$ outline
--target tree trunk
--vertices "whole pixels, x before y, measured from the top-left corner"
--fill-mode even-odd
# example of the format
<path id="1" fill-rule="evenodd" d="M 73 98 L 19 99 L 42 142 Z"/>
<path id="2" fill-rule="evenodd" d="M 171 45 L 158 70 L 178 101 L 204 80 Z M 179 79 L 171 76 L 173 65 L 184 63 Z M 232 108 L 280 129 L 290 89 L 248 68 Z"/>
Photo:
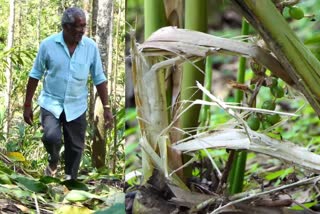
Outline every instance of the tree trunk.
<path id="1" fill-rule="evenodd" d="M 92 3 L 92 11 L 91 26 L 91 33 L 93 38 L 94 38 L 97 32 L 97 25 L 98 9 L 99 9 L 98 5 L 99 1 L 97 0 L 93 0 Z"/>
<path id="2" fill-rule="evenodd" d="M 96 40 L 99 48 L 103 66 L 105 70 L 108 66 L 108 50 L 110 41 L 109 40 L 110 31 L 113 30 L 110 28 L 112 20 L 112 7 L 113 5 L 112 0 L 99 0 L 98 5 L 98 13 L 96 25 Z M 93 165 L 98 168 L 105 166 L 106 146 L 106 131 L 104 127 L 103 108 L 102 104 L 100 99 L 96 99 L 94 109 L 94 125 L 95 123 L 94 131 L 95 129 L 92 147 L 92 157 Z"/>
<path id="3" fill-rule="evenodd" d="M 113 52 L 113 33 L 114 29 L 113 25 L 114 19 L 114 6 L 113 3 L 110 9 L 112 11 L 109 11 L 110 15 L 109 20 L 110 20 L 109 27 L 109 37 L 107 43 L 107 51 L 108 49 L 107 56 L 107 65 L 106 70 L 108 74 L 111 74 L 113 70 L 113 64 L 112 60 Z M 115 35 L 117 35 L 116 37 L 118 38 L 118 34 Z M 110 90 L 112 89 L 111 88 L 109 84 Z M 120 7 L 119 10 L 121 11 Z M 111 92 L 109 93 L 112 94 Z M 118 56 L 117 54 L 116 56 Z"/>
<path id="4" fill-rule="evenodd" d="M 97 27 L 96 27 L 98 12 L 98 1 L 94 0 L 91 3 L 91 10 L 92 14 L 91 19 L 88 23 L 90 23 L 90 30 L 91 28 L 90 34 L 88 34 L 91 38 L 95 38 L 96 34 L 96 31 Z M 95 93 L 94 88 L 92 84 L 90 84 L 89 87 L 89 116 L 88 114 L 89 121 L 94 121 L 94 115 L 95 97 Z M 94 136 L 93 137 L 94 139 Z"/>
<path id="5" fill-rule="evenodd" d="M 20 2 L 18 5 L 18 9 L 19 7 L 17 18 L 18 16 L 18 20 L 17 20 L 19 28 L 18 29 L 17 35 L 18 33 L 17 38 L 17 39 L 15 43 L 19 48 L 20 49 L 22 43 L 22 39 L 21 37 L 23 30 L 22 24 L 23 14 L 24 16 L 23 9 L 25 8 L 23 2 Z"/>
<path id="6" fill-rule="evenodd" d="M 8 141 L 9 136 L 10 126 L 12 114 L 11 111 L 11 101 L 12 81 L 12 62 L 10 54 L 7 59 L 8 67 L 7 67 L 5 72 L 6 80 L 6 87 L 5 102 L 7 113 L 7 120 L 5 124 L 4 129 L 6 133 L 7 139 Z M 10 0 L 10 9 L 9 22 L 8 33 L 6 50 L 10 50 L 13 46 L 14 40 L 14 32 L 15 12 L 15 2 L 14 0 Z"/>
<path id="7" fill-rule="evenodd" d="M 88 16 L 87 19 L 87 24 L 86 35 L 91 38 L 94 38 L 96 34 L 95 28 L 96 19 L 98 11 L 98 7 L 94 5 L 97 5 L 97 1 L 85 0 L 83 2 L 83 9 L 88 12 L 92 16 Z M 95 95 L 94 88 L 93 84 L 89 84 L 88 89 L 89 94 L 88 103 L 88 121 L 94 121 L 94 111 Z M 95 136 L 91 135 L 89 141 L 92 142 L 94 137 Z M 90 128 L 96 127 L 90 123 Z M 89 151 L 92 152 L 92 150 Z"/>
<path id="8" fill-rule="evenodd" d="M 92 14 L 92 8 L 91 1 L 89 0 L 83 0 L 83 10 L 89 13 L 90 14 Z M 88 26 L 86 30 L 86 35 L 89 37 L 91 37 L 92 31 L 91 26 L 92 28 L 91 23 L 92 17 L 88 16 L 87 17 L 87 26 Z"/>
<path id="9" fill-rule="evenodd" d="M 39 0 L 38 12 L 37 23 L 37 42 L 38 46 L 39 46 L 41 39 L 41 20 L 42 4 L 42 0 Z"/>

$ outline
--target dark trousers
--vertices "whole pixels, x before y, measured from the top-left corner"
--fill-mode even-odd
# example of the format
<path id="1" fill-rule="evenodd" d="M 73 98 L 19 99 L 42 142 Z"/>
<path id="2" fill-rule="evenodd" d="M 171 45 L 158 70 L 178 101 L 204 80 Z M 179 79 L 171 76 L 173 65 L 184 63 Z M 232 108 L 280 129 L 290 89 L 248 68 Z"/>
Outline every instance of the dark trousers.
<path id="1" fill-rule="evenodd" d="M 51 112 L 41 108 L 41 123 L 44 130 L 44 133 L 42 137 L 42 140 L 47 151 L 49 155 L 49 159 L 48 160 L 50 164 L 58 164 L 59 160 L 59 154 L 62 144 L 62 134 L 63 136 L 64 146 L 65 174 L 70 175 L 72 179 L 76 179 L 78 172 L 81 159 L 85 143 L 84 144 L 85 138 L 86 124 L 86 113 L 85 113 L 76 119 L 72 121 L 67 122 L 63 111 L 58 120 Z"/>

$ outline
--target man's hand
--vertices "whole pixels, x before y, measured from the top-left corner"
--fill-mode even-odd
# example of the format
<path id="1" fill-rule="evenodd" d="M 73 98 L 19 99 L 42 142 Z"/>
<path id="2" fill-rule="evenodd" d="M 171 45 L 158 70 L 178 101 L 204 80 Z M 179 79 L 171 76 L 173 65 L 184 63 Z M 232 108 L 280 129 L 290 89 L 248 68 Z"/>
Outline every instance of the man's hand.
<path id="1" fill-rule="evenodd" d="M 30 76 L 27 84 L 26 93 L 26 97 L 24 103 L 24 109 L 23 114 L 24 120 L 27 124 L 32 125 L 33 121 L 33 117 L 32 102 L 32 98 L 34 94 L 38 84 L 39 80 L 31 77 Z"/>
<path id="2" fill-rule="evenodd" d="M 26 107 L 25 105 L 23 115 L 24 116 L 24 120 L 27 124 L 32 125 L 33 121 L 33 113 L 32 106 L 28 106 Z"/>
<path id="3" fill-rule="evenodd" d="M 113 115 L 112 115 L 110 107 L 106 108 L 104 108 L 104 118 L 105 126 L 107 129 L 111 129 L 113 126 Z"/>

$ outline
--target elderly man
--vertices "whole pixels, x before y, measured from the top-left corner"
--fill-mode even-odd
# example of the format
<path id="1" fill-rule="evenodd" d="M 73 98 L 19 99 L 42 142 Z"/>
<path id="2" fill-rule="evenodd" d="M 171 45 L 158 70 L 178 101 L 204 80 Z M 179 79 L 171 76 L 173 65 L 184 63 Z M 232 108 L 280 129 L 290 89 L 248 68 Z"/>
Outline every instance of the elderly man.
<path id="1" fill-rule="evenodd" d="M 24 121 L 31 126 L 33 121 L 32 100 L 39 81 L 43 78 L 43 87 L 37 102 L 41 108 L 41 124 L 44 131 L 42 140 L 49 157 L 48 161 L 49 163 L 45 171 L 45 175 L 54 176 L 57 170 L 59 159 L 59 154 L 62 143 L 62 134 L 64 141 L 65 179 L 76 179 L 85 143 L 87 99 L 88 93 L 87 87 L 87 83 L 89 72 L 104 107 L 104 116 L 106 127 L 109 128 L 112 126 L 112 114 L 108 105 L 107 84 L 103 70 L 98 48 L 95 42 L 91 39 L 84 36 L 86 25 L 86 20 L 85 13 L 79 8 L 74 7 L 66 9 L 63 14 L 61 23 L 63 29 L 60 33 L 50 36 L 42 41 L 32 69 L 29 74 L 29 78 L 26 90 L 26 96 L 24 104 Z"/>

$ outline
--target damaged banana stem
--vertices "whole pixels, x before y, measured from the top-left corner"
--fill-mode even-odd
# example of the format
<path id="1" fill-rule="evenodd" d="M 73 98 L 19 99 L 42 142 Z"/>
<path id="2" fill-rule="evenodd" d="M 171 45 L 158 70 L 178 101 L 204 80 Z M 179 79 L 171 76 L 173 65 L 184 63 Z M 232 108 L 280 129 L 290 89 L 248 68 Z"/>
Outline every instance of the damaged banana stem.
<path id="1" fill-rule="evenodd" d="M 289 85 L 293 87 L 295 86 L 294 82 L 274 56 L 266 50 L 256 45 L 243 42 L 231 39 L 223 38 L 214 36 L 200 32 L 193 31 L 185 29 L 181 29 L 174 27 L 164 27 L 154 33 L 142 44 L 138 46 L 139 51 L 143 51 L 144 55 L 161 56 L 165 55 L 168 56 L 172 55 L 181 56 L 191 56 L 199 58 L 203 58 L 209 55 L 217 54 L 221 54 L 241 56 L 254 59 L 254 60 L 263 65 L 271 71 L 273 75 L 278 77 L 285 81 Z"/>

